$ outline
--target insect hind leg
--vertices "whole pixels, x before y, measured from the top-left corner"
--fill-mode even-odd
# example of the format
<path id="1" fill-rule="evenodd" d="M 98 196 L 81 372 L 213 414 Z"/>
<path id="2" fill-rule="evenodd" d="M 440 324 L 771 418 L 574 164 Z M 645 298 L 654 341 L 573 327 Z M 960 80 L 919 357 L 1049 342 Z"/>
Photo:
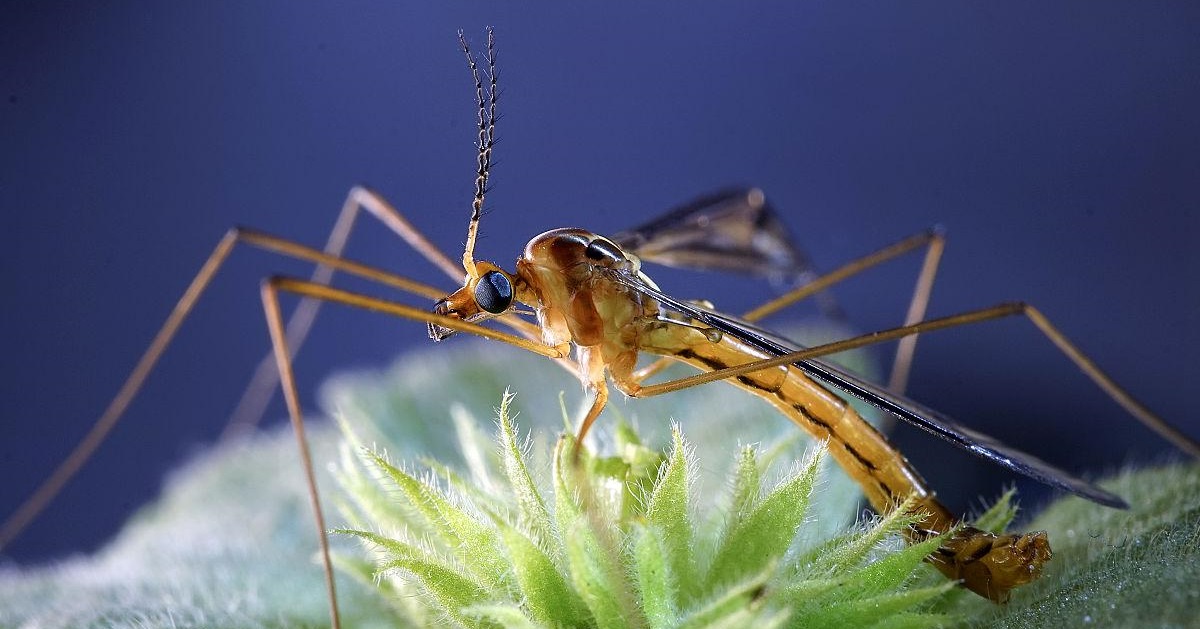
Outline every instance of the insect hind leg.
<path id="1" fill-rule="evenodd" d="M 945 230 L 939 226 L 934 226 L 883 248 L 853 260 L 743 314 L 742 318 L 751 322 L 757 321 L 810 296 L 822 294 L 827 289 L 860 273 L 883 264 L 915 250 L 925 248 L 925 254 L 910 299 L 903 325 L 912 325 L 924 319 L 946 241 Z M 897 347 L 887 389 L 902 394 L 906 390 L 916 348 L 917 336 L 913 335 L 901 340 Z"/>
<path id="2" fill-rule="evenodd" d="M 669 392 L 799 361 L 819 357 L 915 335 L 1019 315 L 1026 318 L 1071 361 L 1092 380 L 1095 385 L 1137 420 L 1183 451 L 1194 457 L 1200 458 L 1200 443 L 1163 419 L 1131 395 L 1088 357 L 1038 310 L 1026 302 L 1006 302 L 989 307 L 863 335 L 733 367 L 698 374 L 670 381 L 640 387 L 639 395 L 645 397 Z"/>

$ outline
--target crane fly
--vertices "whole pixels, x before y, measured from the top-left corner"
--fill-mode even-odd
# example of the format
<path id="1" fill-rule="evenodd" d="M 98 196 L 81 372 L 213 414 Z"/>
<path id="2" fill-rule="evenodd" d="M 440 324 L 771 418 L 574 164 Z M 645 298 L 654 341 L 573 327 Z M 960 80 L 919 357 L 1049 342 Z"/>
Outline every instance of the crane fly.
<path id="1" fill-rule="evenodd" d="M 917 334 L 1022 314 L 1114 400 L 1141 421 L 1190 454 L 1200 456 L 1200 444 L 1160 419 L 1107 376 L 1037 310 L 1025 303 L 1010 303 L 926 321 L 924 314 L 944 240 L 940 230 L 925 231 L 817 277 L 759 190 L 735 189 L 703 197 L 636 228 L 607 238 L 577 227 L 546 231 L 529 241 L 512 271 L 474 257 L 494 144 L 497 99 L 494 37 L 489 29 L 484 71 L 460 33 L 460 42 L 474 80 L 478 113 L 478 151 L 474 198 L 462 260 L 453 262 L 378 194 L 358 186 L 351 190 L 323 251 L 257 231 L 235 227 L 222 238 L 101 417 L 62 464 L 0 528 L 0 547 L 8 543 L 45 507 L 98 446 L 129 405 L 191 309 L 236 245 L 246 245 L 318 265 L 310 279 L 275 276 L 265 279 L 260 290 L 273 348 L 248 390 L 259 392 L 280 382 L 299 447 L 319 537 L 333 627 L 340 626 L 323 513 L 317 493 L 291 361 L 309 331 L 320 302 L 333 302 L 427 323 L 428 335 L 437 342 L 460 332 L 497 340 L 558 361 L 576 375 L 592 397 L 576 428 L 580 444 L 607 403 L 610 383 L 629 397 L 649 397 L 723 379 L 770 403 L 782 414 L 815 437 L 828 442 L 831 455 L 860 486 L 872 508 L 884 514 L 912 496 L 919 519 L 908 533 L 913 541 L 946 533 L 943 544 L 927 561 L 970 590 L 999 603 L 1007 599 L 1012 589 L 1036 579 L 1052 552 L 1044 532 L 993 535 L 962 522 L 943 506 L 909 461 L 843 397 L 853 396 L 1006 468 L 1103 505 L 1120 508 L 1127 504 L 1119 497 L 1036 458 L 1002 444 L 902 395 Z M 755 325 L 757 320 L 874 266 L 923 247 L 926 253 L 906 319 L 900 327 L 807 348 Z M 786 295 L 737 317 L 721 313 L 703 303 L 677 299 L 659 288 L 640 268 L 643 260 L 681 267 L 735 271 L 800 283 Z M 451 293 L 342 257 L 346 240 L 360 210 L 366 210 L 462 286 Z M 820 359 L 824 356 L 893 339 L 901 342 L 887 388 L 862 380 Z M 335 270 L 435 301 L 432 311 L 330 286 Z M 667 362 L 681 362 L 699 369 L 695 375 L 649 384 Z M 299 295 L 303 300 L 285 324 L 278 294 Z M 639 368 L 643 355 L 660 359 Z M 482 325 L 489 321 L 508 327 L 508 331 Z"/>

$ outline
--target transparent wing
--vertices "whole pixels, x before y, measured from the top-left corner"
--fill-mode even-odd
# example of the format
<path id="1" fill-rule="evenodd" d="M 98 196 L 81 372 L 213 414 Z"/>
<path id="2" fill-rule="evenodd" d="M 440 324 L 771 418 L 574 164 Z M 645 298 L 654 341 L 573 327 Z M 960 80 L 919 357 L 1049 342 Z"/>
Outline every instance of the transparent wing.
<path id="1" fill-rule="evenodd" d="M 819 359 L 808 359 L 793 363 L 803 372 L 851 395 L 894 415 L 907 422 L 994 463 L 1053 487 L 1064 490 L 1103 505 L 1126 509 L 1129 505 L 1119 497 L 1029 454 L 1008 446 L 989 436 L 966 427 L 943 414 L 906 397 L 894 393 L 845 372 Z M 700 306 L 675 299 L 631 275 L 613 273 L 612 278 L 620 284 L 656 299 L 664 306 L 740 340 L 768 354 L 778 356 L 802 350 L 802 346 L 745 322 Z"/>
<path id="2" fill-rule="evenodd" d="M 810 281 L 815 275 L 809 259 L 793 242 L 784 225 L 767 202 L 761 190 L 750 188 L 734 188 L 699 197 L 669 211 L 660 217 L 610 237 L 616 244 L 646 261 L 678 268 L 731 271 L 768 277 L 773 281 L 792 284 Z"/>

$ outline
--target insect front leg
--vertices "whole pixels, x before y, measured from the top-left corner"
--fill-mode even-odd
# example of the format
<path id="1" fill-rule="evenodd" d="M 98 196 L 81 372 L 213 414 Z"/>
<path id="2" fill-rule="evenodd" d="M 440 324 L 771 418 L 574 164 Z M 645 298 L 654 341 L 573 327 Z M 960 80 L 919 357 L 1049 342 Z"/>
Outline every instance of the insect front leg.
<path id="1" fill-rule="evenodd" d="M 280 292 L 292 293 L 300 297 L 332 302 L 408 319 L 434 323 L 452 329 L 504 342 L 553 359 L 566 358 L 564 348 L 547 346 L 543 344 L 459 319 L 443 316 L 404 304 L 339 289 L 315 282 L 277 276 L 264 280 L 261 290 L 263 304 L 271 339 L 273 352 L 292 424 L 299 446 L 302 464 L 308 485 L 310 501 L 317 528 L 334 629 L 339 627 L 335 580 L 329 553 L 328 537 L 305 432 L 303 417 L 293 371 L 292 360 L 278 298 Z M 599 389 L 595 407 L 597 416 L 606 399 L 607 389 Z"/>
<path id="2" fill-rule="evenodd" d="M 233 251 L 241 245 L 308 262 L 353 275 L 411 294 L 437 300 L 445 292 L 404 277 L 262 232 L 243 228 L 232 228 L 223 236 L 206 259 L 113 398 L 68 456 L 0 525 L 0 549 L 14 540 L 54 499 L 62 489 L 92 456 L 124 415 L 193 309 Z M 499 320 L 518 331 L 523 338 L 471 325 L 465 331 L 497 339 L 560 360 L 567 358 L 564 348 L 547 348 L 531 338 L 530 325 L 507 315 Z M 320 281 L 311 284 L 325 286 Z"/>
<path id="3" fill-rule="evenodd" d="M 261 295 L 271 339 L 273 353 L 279 373 L 293 431 L 296 437 L 310 502 L 318 532 L 319 544 L 333 629 L 340 629 L 340 618 L 336 590 L 336 582 L 330 557 L 328 534 L 322 507 L 319 499 L 314 470 L 292 367 L 286 332 L 279 304 L 276 285 L 270 280 L 262 284 Z"/>
<path id="4" fill-rule="evenodd" d="M 423 234 L 380 194 L 360 184 L 351 188 L 344 201 L 322 251 L 331 256 L 341 258 L 360 211 L 365 210 L 432 264 L 456 282 L 460 282 L 464 271 Z M 259 362 L 249 382 L 244 390 L 221 435 L 222 439 L 245 433 L 259 423 L 279 383 L 279 376 L 273 351 L 269 350 Z M 286 335 L 292 355 L 298 354 L 310 333 L 320 309 L 321 301 L 313 299 L 301 299 L 289 317 L 285 325 Z M 313 282 L 328 285 L 333 279 L 336 270 L 327 264 L 319 264 L 308 279 Z"/>
<path id="5" fill-rule="evenodd" d="M 349 273 L 414 294 L 437 297 L 441 291 L 390 273 L 332 255 L 271 235 L 243 228 L 232 228 L 226 232 L 206 259 L 109 404 L 70 453 L 18 508 L 0 526 L 0 549 L 12 541 L 50 504 L 63 488 L 91 457 L 122 417 L 194 308 L 237 245 L 244 245 L 292 258 L 308 261 Z"/>

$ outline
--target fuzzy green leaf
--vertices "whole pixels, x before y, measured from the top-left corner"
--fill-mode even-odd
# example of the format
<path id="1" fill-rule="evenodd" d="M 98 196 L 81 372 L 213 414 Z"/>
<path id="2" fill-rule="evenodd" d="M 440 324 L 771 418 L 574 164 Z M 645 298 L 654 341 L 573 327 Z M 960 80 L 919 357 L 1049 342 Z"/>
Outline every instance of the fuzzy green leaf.
<path id="1" fill-rule="evenodd" d="M 942 537 L 938 536 L 915 544 L 905 546 L 899 550 L 892 552 L 852 573 L 851 578 L 853 582 L 861 587 L 861 594 L 875 594 L 897 589 L 900 585 L 906 581 L 923 559 L 935 551 L 942 541 Z"/>
<path id="2" fill-rule="evenodd" d="M 916 623 L 916 618 L 924 616 L 928 622 L 940 623 L 949 619 L 946 615 L 927 612 L 912 611 L 927 605 L 958 586 L 950 580 L 934 586 L 884 592 L 870 599 L 865 599 L 845 603 L 845 607 L 863 615 L 864 619 L 871 618 L 878 619 L 881 614 L 886 619 L 875 624 L 879 626 L 888 626 L 888 619 L 907 615 L 911 617 L 904 624 Z"/>
<path id="3" fill-rule="evenodd" d="M 582 602 L 572 589 L 553 561 L 535 542 L 513 527 L 497 518 L 496 524 L 500 531 L 514 575 L 527 608 L 533 619 L 549 625 L 584 626 L 588 619 Z"/>
<path id="4" fill-rule="evenodd" d="M 950 627 L 957 625 L 956 618 L 946 614 L 927 612 L 902 612 L 887 617 L 873 624 L 869 625 L 870 629 L 924 629 Z"/>
<path id="5" fill-rule="evenodd" d="M 664 629 L 675 626 L 678 621 L 676 585 L 671 563 L 668 559 L 670 554 L 663 539 L 655 528 L 644 526 L 635 526 L 633 534 L 634 577 L 640 597 L 640 606 L 648 622 L 651 629 Z"/>
<path id="6" fill-rule="evenodd" d="M 486 433 L 473 416 L 461 404 L 453 404 L 450 409 L 450 413 L 458 443 L 458 450 L 462 457 L 466 471 L 473 482 L 462 487 L 470 487 L 479 495 L 490 495 L 497 490 L 500 485 L 499 479 L 493 474 L 493 466 L 489 464 L 493 454 L 494 442 L 491 435 Z M 507 389 L 502 399 L 502 405 L 507 413 L 507 404 L 511 399 Z M 436 458 L 424 456 L 431 468 L 439 464 Z M 446 464 L 445 468 L 452 468 Z"/>
<path id="7" fill-rule="evenodd" d="M 1058 500 L 1030 523 L 1030 528 L 1047 530 L 1055 553 L 1042 578 L 1018 591 L 1009 604 L 999 608 L 967 598 L 960 601 L 959 612 L 977 616 L 972 626 L 1005 627 L 1127 626 L 1196 627 L 1196 610 L 1200 608 L 1200 492 L 1200 465 L 1191 464 L 1125 472 L 1099 484 L 1130 501 L 1130 510 L 1108 509 L 1071 496 Z"/>
<path id="8" fill-rule="evenodd" d="M 716 593 L 714 597 L 693 611 L 689 612 L 679 624 L 679 629 L 700 629 L 727 622 L 736 619 L 749 619 L 765 602 L 764 597 L 767 581 L 774 575 L 775 565 L 768 565 L 765 569 Z"/>
<path id="9" fill-rule="evenodd" d="M 475 604 L 489 600 L 490 590 L 461 575 L 459 571 L 443 565 L 414 558 L 397 557 L 380 564 L 380 571 L 404 570 L 410 573 L 418 579 L 427 593 L 431 595 L 443 612 L 460 624 L 467 626 L 480 626 L 482 623 L 466 614 L 465 610 Z"/>
<path id="10" fill-rule="evenodd" d="M 530 618 L 518 605 L 510 604 L 482 604 L 468 607 L 463 610 L 463 615 L 491 621 L 506 629 L 546 629 L 550 626 L 538 623 Z"/>
<path id="11" fill-rule="evenodd" d="M 861 627 L 886 626 L 889 620 L 901 614 L 909 615 L 904 622 L 911 625 L 929 626 L 945 619 L 944 615 L 911 611 L 941 596 L 956 585 L 952 582 L 946 582 L 937 586 L 899 591 L 891 591 L 873 596 L 834 601 L 819 605 L 808 605 L 797 608 L 796 613 L 813 626 L 828 627 Z"/>
<path id="12" fill-rule="evenodd" d="M 875 548 L 890 536 L 897 535 L 916 519 L 908 512 L 912 502 L 906 502 L 880 519 L 862 535 L 841 536 L 805 554 L 802 559 L 807 573 L 813 575 L 822 575 L 848 570 L 862 563 Z"/>
<path id="13" fill-rule="evenodd" d="M 450 502 L 431 484 L 422 482 L 394 466 L 383 456 L 373 452 L 367 452 L 368 461 L 384 473 L 425 518 L 425 523 L 447 546 L 460 548 L 464 550 L 461 554 L 463 565 L 478 579 L 493 589 L 502 587 L 509 568 L 495 546 L 495 530 Z"/>
<path id="14" fill-rule="evenodd" d="M 677 424 L 672 427 L 672 450 L 666 465 L 662 468 L 650 494 L 646 509 L 646 520 L 660 532 L 654 536 L 664 556 L 667 570 L 663 576 L 669 596 L 669 608 L 678 609 L 699 597 L 696 561 L 694 554 L 693 529 L 688 498 L 692 473 L 686 446 L 680 429 Z"/>
<path id="15" fill-rule="evenodd" d="M 514 395 L 506 391 L 498 410 L 499 436 L 504 471 L 517 506 L 518 524 L 526 530 L 537 540 L 548 540 L 554 535 L 552 518 L 526 466 L 524 453 L 518 441 L 515 428 L 509 415 L 509 407 Z"/>
<path id="16" fill-rule="evenodd" d="M 397 570 L 407 571 L 422 584 L 426 592 L 436 603 L 441 612 L 447 614 L 461 624 L 475 626 L 479 622 L 463 613 L 464 608 L 487 599 L 490 588 L 461 574 L 461 569 L 446 563 L 429 552 L 414 545 L 373 533 L 353 530 L 336 530 L 335 532 L 360 538 L 381 548 L 385 558 L 377 564 L 377 573 L 382 574 Z"/>
<path id="17" fill-rule="evenodd" d="M 1002 533 L 1015 518 L 1018 512 L 1017 507 L 1014 502 L 1015 489 L 1009 489 L 993 504 L 972 523 L 975 527 L 981 530 L 997 534 Z"/>
<path id="18" fill-rule="evenodd" d="M 733 486 L 729 510 L 730 514 L 735 518 L 740 518 L 750 513 L 758 502 L 761 489 L 761 477 L 760 462 L 757 451 L 753 446 L 745 445 L 740 448 L 733 479 Z"/>
<path id="19" fill-rule="evenodd" d="M 554 459 L 555 507 L 558 528 L 562 536 L 573 582 L 599 629 L 618 629 L 631 626 L 629 622 L 637 617 L 619 567 L 620 550 L 610 538 L 615 531 L 610 522 L 600 520 L 599 515 L 611 510 L 603 507 L 597 508 L 597 501 L 604 499 L 597 494 L 596 487 L 587 482 L 587 468 L 591 463 L 582 453 L 578 454 L 573 440 L 567 436 L 559 440 Z"/>
<path id="20" fill-rule="evenodd" d="M 376 478 L 367 476 L 367 470 L 372 469 L 369 465 L 356 465 L 355 460 L 367 460 L 365 453 L 370 450 L 363 444 L 354 428 L 343 416 L 339 415 L 335 419 L 338 428 L 345 437 L 345 442 L 340 444 L 339 451 L 340 468 L 344 472 L 336 476 L 337 483 L 343 490 L 342 494 L 353 503 L 354 509 L 342 503 L 341 510 L 351 515 L 350 528 L 371 528 L 370 523 L 380 526 L 408 520 L 404 507 L 390 495 Z"/>
<path id="21" fill-rule="evenodd" d="M 804 517 L 819 467 L 822 450 L 816 450 L 798 473 L 784 481 L 762 500 L 753 505 L 747 500 L 740 505 L 718 545 L 716 553 L 705 580 L 705 591 L 711 593 L 718 584 L 739 580 L 756 573 L 779 560 L 790 546 Z M 747 463 L 744 457 L 738 471 L 758 466 Z M 750 490 L 741 490 L 738 495 L 750 496 Z M 748 474 L 739 474 L 739 483 L 746 477 Z"/>

